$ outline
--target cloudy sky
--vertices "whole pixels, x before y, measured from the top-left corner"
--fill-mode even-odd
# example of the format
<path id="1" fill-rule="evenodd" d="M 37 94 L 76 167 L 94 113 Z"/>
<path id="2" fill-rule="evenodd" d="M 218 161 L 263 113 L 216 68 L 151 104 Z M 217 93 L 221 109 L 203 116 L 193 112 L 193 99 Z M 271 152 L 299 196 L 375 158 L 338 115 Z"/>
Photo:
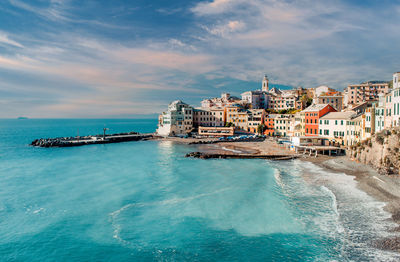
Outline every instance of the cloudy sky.
<path id="1" fill-rule="evenodd" d="M 237 95 L 246 90 L 258 89 L 263 75 L 268 74 L 272 83 L 288 86 L 314 87 L 322 84 L 342 90 L 347 84 L 371 80 L 390 80 L 394 71 L 400 71 L 400 0 L 364 0 L 350 1 L 328 0 L 321 1 L 297 0 L 207 0 L 203 1 L 181 0 L 168 1 L 162 0 L 86 0 L 0 0 L 0 118 L 13 118 L 17 116 L 63 118 L 131 117 L 155 114 L 163 110 L 171 100 L 180 99 L 197 106 L 202 98 L 218 96 L 221 92 L 228 91 Z"/>

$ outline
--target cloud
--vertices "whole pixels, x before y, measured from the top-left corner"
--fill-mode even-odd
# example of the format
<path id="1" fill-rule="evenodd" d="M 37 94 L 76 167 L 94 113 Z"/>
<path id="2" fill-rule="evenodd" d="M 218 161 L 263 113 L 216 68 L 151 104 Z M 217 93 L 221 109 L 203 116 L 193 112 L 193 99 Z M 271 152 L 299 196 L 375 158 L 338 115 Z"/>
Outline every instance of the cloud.
<path id="1" fill-rule="evenodd" d="M 210 2 L 206 1 L 200 2 L 190 10 L 199 18 L 200 28 L 204 29 L 204 33 L 198 37 L 204 46 L 213 46 L 212 50 L 220 58 L 216 58 L 218 71 L 213 74 L 223 75 L 240 80 L 253 81 L 259 80 L 264 73 L 268 73 L 276 82 L 293 86 L 302 85 L 308 87 L 325 83 L 342 90 L 349 83 L 357 83 L 363 74 L 363 80 L 372 78 L 385 79 L 390 76 L 391 68 L 397 63 L 390 59 L 390 52 L 394 55 L 396 48 L 394 43 L 400 43 L 394 28 L 399 26 L 399 22 L 392 19 L 382 20 L 378 14 L 385 13 L 396 15 L 388 7 L 378 6 L 383 9 L 378 12 L 376 8 L 369 6 L 354 6 L 350 3 L 343 1 L 332 0 L 320 2 L 305 0 L 294 1 L 260 0 L 228 0 L 220 1 L 216 0 Z M 392 65 L 378 61 L 386 56 Z M 391 38 L 391 42 L 380 43 L 379 39 Z M 380 68 L 376 68 L 376 63 L 382 63 Z M 371 37 L 377 41 L 366 40 Z M 233 25 L 232 21 L 241 22 Z"/>
<path id="2" fill-rule="evenodd" d="M 25 47 L 24 46 L 16 41 L 13 40 L 9 38 L 9 37 L 6 33 L 2 32 L 0 32 L 0 43 L 9 45 L 21 48 Z"/>
<path id="3" fill-rule="evenodd" d="M 0 55 L 1 106 L 9 108 L 0 112 L 0 116 L 7 116 L 7 112 L 24 116 L 24 110 L 48 116 L 72 116 L 76 114 L 91 116 L 98 114 L 110 115 L 114 112 L 122 113 L 143 111 L 156 113 L 171 100 L 178 98 L 193 104 L 209 96 L 217 96 L 222 91 L 228 91 L 236 95 L 246 90 L 257 89 L 264 73 L 268 74 L 272 82 L 286 85 L 311 87 L 323 84 L 340 89 L 351 83 L 375 79 L 390 79 L 392 71 L 398 71 L 400 58 L 397 50 L 400 43 L 398 32 L 400 21 L 395 19 L 400 6 L 393 3 L 376 4 L 372 1 L 365 5 L 355 1 L 330 0 L 324 1 L 298 0 L 206 0 L 190 6 L 181 5 L 176 9 L 167 8 L 155 2 L 150 5 L 130 4 L 114 1 L 108 6 L 61 0 L 32 2 L 9 0 L 12 8 L 6 5 L 0 6 L 0 12 L 7 12 L 8 23 L 13 25 L 11 17 L 17 20 L 15 29 L 0 25 L 0 44 L 3 51 Z"/>
<path id="4" fill-rule="evenodd" d="M 213 28 L 204 27 L 207 31 L 213 35 L 224 37 L 226 37 L 231 33 L 239 31 L 244 29 L 246 24 L 241 21 L 227 21 L 226 23 L 212 27 Z"/>
<path id="5" fill-rule="evenodd" d="M 223 13 L 230 11 L 240 4 L 246 3 L 246 1 L 244 0 L 214 0 L 210 2 L 201 2 L 191 9 L 191 11 L 198 15 L 202 16 L 207 15 L 215 15 Z"/>

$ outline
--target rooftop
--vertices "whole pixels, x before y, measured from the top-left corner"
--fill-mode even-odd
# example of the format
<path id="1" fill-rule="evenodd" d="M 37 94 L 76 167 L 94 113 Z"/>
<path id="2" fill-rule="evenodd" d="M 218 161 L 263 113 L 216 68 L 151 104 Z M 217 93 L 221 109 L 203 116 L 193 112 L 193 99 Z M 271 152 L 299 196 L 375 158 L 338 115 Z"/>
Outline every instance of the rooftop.
<path id="1" fill-rule="evenodd" d="M 320 119 L 324 120 L 333 119 L 349 119 L 353 116 L 356 115 L 356 112 L 352 111 L 347 111 L 345 112 L 331 112 L 320 118 Z"/>
<path id="2" fill-rule="evenodd" d="M 326 106 L 330 106 L 327 104 L 314 104 L 310 106 L 303 110 L 303 112 L 312 112 L 319 111 L 326 107 Z"/>

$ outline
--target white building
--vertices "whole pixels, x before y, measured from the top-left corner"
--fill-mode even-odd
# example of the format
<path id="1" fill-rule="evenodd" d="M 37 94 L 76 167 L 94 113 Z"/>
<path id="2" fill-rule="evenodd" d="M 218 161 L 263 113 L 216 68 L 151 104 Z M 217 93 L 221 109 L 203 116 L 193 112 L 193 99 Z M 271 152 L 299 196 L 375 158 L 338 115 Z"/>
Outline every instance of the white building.
<path id="1" fill-rule="evenodd" d="M 167 111 L 162 113 L 159 117 L 159 121 L 158 125 L 157 134 L 163 136 L 167 136 L 184 135 L 191 132 L 193 128 L 193 108 L 187 104 L 179 100 L 177 100 L 170 103 Z"/>
<path id="2" fill-rule="evenodd" d="M 337 90 L 330 88 L 327 86 L 318 86 L 320 87 L 316 87 L 315 90 L 315 96 L 318 97 L 323 93 L 334 92 Z"/>
<path id="3" fill-rule="evenodd" d="M 392 99 L 392 107 L 393 105 L 392 116 L 393 126 L 400 126 L 400 72 L 398 72 L 393 75 L 393 87 L 392 94 L 393 92 Z"/>
<path id="4" fill-rule="evenodd" d="M 255 91 L 247 91 L 241 94 L 242 100 L 250 104 L 252 109 L 264 109 L 268 108 L 269 102 L 269 97 L 268 93 L 264 91 L 257 90 Z"/>
<path id="5" fill-rule="evenodd" d="M 345 137 L 347 133 L 347 124 L 350 119 L 357 114 L 353 111 L 347 111 L 345 112 L 331 112 L 327 114 L 320 118 L 319 123 L 319 135 L 330 140 L 334 142 L 338 142 L 344 145 Z"/>
<path id="6" fill-rule="evenodd" d="M 294 119 L 294 115 L 290 114 L 277 114 L 275 118 L 274 116 L 274 134 L 277 136 L 283 136 L 285 137 L 290 135 L 288 134 L 293 134 L 294 129 L 293 131 L 292 129 L 293 127 L 292 122 L 293 117 Z"/>
<path id="7" fill-rule="evenodd" d="M 379 132 L 383 130 L 385 127 L 385 94 L 381 93 L 377 96 L 379 96 L 379 102 L 376 104 L 375 109 L 375 132 Z"/>

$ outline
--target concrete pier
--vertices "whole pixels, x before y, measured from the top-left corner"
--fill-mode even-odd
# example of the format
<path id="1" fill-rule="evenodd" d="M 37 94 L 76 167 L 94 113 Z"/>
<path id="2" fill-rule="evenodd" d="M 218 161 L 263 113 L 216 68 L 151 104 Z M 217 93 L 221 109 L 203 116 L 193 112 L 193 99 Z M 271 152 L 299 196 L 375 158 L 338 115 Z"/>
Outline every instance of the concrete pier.
<path id="1" fill-rule="evenodd" d="M 66 137 L 38 139 L 34 140 L 30 145 L 34 146 L 43 147 L 71 147 L 87 145 L 98 144 L 118 143 L 123 142 L 133 141 L 146 140 L 154 137 L 154 134 L 141 134 L 134 132 L 125 133 L 106 135 L 101 135 L 78 137 Z"/>

